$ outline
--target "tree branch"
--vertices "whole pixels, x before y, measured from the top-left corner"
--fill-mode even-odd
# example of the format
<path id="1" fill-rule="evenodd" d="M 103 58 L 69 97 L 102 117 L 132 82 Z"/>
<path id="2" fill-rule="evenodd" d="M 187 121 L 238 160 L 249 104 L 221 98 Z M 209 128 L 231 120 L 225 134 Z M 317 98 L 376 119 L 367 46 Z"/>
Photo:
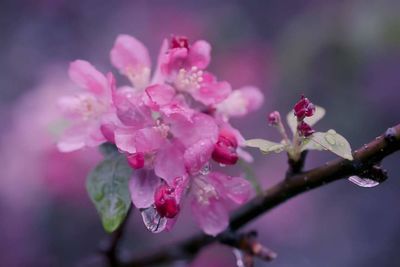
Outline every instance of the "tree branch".
<path id="1" fill-rule="evenodd" d="M 292 198 L 299 194 L 343 178 L 355 175 L 365 174 L 372 171 L 384 158 L 400 149 L 400 125 L 390 128 L 383 134 L 354 152 L 354 160 L 338 159 L 329 162 L 321 166 L 308 171 L 291 175 L 290 179 L 286 179 L 278 183 L 250 201 L 235 212 L 231 218 L 229 227 L 227 230 L 215 237 L 200 234 L 175 244 L 168 245 L 168 247 L 153 251 L 147 254 L 122 261 L 120 265 L 125 267 L 148 266 L 164 263 L 172 262 L 178 260 L 191 258 L 202 248 L 216 241 L 224 243 L 226 236 L 236 231 L 243 226 L 266 212 Z"/>

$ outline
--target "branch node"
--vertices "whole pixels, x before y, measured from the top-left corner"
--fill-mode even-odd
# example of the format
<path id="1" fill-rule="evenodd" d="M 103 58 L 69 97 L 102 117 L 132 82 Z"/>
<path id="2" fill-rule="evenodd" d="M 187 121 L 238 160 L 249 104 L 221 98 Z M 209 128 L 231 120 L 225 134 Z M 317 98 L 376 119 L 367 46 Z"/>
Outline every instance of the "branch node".
<path id="1" fill-rule="evenodd" d="M 396 134 L 396 129 L 393 127 L 387 129 L 384 135 L 385 140 L 389 143 L 393 143 L 396 142 L 396 136 L 397 132 Z"/>

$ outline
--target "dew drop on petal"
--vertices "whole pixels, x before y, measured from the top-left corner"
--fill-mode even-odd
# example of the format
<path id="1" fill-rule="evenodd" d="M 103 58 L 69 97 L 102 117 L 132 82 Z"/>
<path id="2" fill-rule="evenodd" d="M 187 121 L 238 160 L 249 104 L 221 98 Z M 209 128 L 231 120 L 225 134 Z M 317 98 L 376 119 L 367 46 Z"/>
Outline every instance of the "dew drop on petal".
<path id="1" fill-rule="evenodd" d="M 358 177 L 359 176 L 352 176 L 348 178 L 349 181 L 361 187 L 369 188 L 374 187 L 380 184 L 378 183 L 380 182 L 375 181 L 371 179 Z"/>
<path id="2" fill-rule="evenodd" d="M 333 134 L 327 134 L 325 135 L 325 139 L 331 146 L 332 144 L 332 146 L 336 144 L 335 138 L 331 135 Z"/>
<path id="3" fill-rule="evenodd" d="M 211 167 L 209 162 L 208 162 L 201 168 L 200 173 L 202 175 L 208 175 L 210 173 Z"/>
<path id="4" fill-rule="evenodd" d="M 148 208 L 142 209 L 140 210 L 143 221 L 146 227 L 150 232 L 155 233 L 159 233 L 163 231 L 166 227 L 167 221 L 168 219 L 164 217 L 161 217 L 153 205 Z"/>
<path id="5" fill-rule="evenodd" d="M 336 131 L 332 129 L 330 129 L 330 131 L 329 129 L 327 133 L 332 134 L 332 135 L 336 134 Z"/>

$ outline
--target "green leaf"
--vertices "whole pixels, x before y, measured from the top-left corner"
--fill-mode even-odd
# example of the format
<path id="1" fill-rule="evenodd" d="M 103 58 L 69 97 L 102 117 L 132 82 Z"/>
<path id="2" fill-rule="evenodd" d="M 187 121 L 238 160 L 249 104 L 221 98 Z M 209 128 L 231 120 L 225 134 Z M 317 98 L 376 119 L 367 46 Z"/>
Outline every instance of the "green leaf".
<path id="1" fill-rule="evenodd" d="M 128 164 L 126 159 L 123 155 L 113 154 L 102 161 L 88 176 L 86 185 L 88 193 L 98 212 L 101 218 L 104 229 L 108 232 L 114 232 L 124 220 L 131 204 L 131 200 L 129 191 L 128 182 L 132 174 L 132 170 Z"/>
<path id="2" fill-rule="evenodd" d="M 326 113 L 325 109 L 319 106 L 315 106 L 316 109 L 314 115 L 310 117 L 306 117 L 304 120 L 305 122 L 311 126 L 315 125 L 316 123 L 324 117 Z M 293 134 L 295 134 L 295 133 L 297 129 L 297 119 L 294 114 L 293 110 L 287 114 L 287 122 Z"/>
<path id="3" fill-rule="evenodd" d="M 252 147 L 259 148 L 262 153 L 267 154 L 271 153 L 272 152 L 279 153 L 285 150 L 285 145 L 283 144 L 270 141 L 262 139 L 251 139 L 246 141 L 246 145 L 250 147 Z"/>
<path id="4" fill-rule="evenodd" d="M 310 140 L 323 148 L 332 152 L 339 156 L 349 160 L 353 160 L 352 151 L 349 143 L 344 137 L 337 133 L 332 129 L 326 132 L 317 132 L 313 134 L 310 138 Z"/>

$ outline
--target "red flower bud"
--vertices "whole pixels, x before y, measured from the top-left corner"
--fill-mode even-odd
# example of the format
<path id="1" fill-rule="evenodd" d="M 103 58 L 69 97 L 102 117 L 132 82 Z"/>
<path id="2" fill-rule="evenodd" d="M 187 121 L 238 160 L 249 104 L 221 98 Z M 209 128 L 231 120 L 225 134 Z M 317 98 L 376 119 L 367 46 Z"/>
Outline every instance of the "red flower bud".
<path id="1" fill-rule="evenodd" d="M 299 121 L 304 119 L 306 117 L 311 117 L 315 112 L 315 107 L 309 100 L 309 99 L 303 96 L 302 96 L 300 100 L 295 104 L 294 109 L 294 114 L 297 118 Z"/>
<path id="2" fill-rule="evenodd" d="M 274 126 L 278 125 L 281 121 L 281 117 L 279 112 L 277 111 L 273 111 L 275 112 L 271 112 L 268 116 L 268 121 L 269 125 Z"/>
<path id="3" fill-rule="evenodd" d="M 300 136 L 302 136 L 307 137 L 311 135 L 315 132 L 312 128 L 310 128 L 312 127 L 303 121 L 301 121 L 298 126 L 297 128 Z"/>
<path id="4" fill-rule="evenodd" d="M 212 158 L 217 162 L 228 165 L 233 165 L 237 162 L 238 158 L 238 156 L 236 150 L 237 146 L 238 146 L 236 138 L 233 133 L 227 130 L 221 130 L 219 134 L 218 140 L 214 147 L 214 149 L 212 154 Z"/>
<path id="5" fill-rule="evenodd" d="M 165 184 L 158 187 L 158 188 L 155 193 L 154 198 L 155 202 L 154 203 L 157 211 L 161 217 L 172 218 L 173 218 L 179 213 L 180 209 L 179 205 L 176 200 L 175 195 L 175 189 Z"/>
<path id="6" fill-rule="evenodd" d="M 136 153 L 128 155 L 127 158 L 129 165 L 134 169 L 140 169 L 144 167 L 145 161 L 144 154 L 139 152 L 140 153 Z"/>
<path id="7" fill-rule="evenodd" d="M 181 36 L 173 36 L 171 39 L 170 43 L 170 47 L 171 49 L 178 48 L 184 48 L 189 49 L 189 42 L 187 37 Z"/>

